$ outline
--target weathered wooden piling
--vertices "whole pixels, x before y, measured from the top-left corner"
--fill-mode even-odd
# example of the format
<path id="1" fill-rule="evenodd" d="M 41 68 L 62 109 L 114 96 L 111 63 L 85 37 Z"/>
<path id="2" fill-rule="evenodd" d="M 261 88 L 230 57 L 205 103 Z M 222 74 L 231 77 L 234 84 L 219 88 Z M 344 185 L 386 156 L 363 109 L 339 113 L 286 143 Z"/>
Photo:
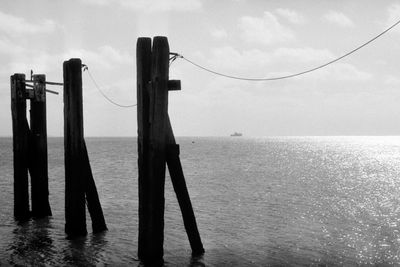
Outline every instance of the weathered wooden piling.
<path id="1" fill-rule="evenodd" d="M 29 219 L 30 215 L 29 204 L 29 193 L 28 170 L 28 144 L 29 128 L 26 116 L 26 103 L 25 96 L 26 98 L 25 74 L 14 74 L 11 78 L 11 105 L 12 115 L 13 137 L 13 156 L 14 178 L 14 216 L 17 220 L 22 221 Z"/>
<path id="2" fill-rule="evenodd" d="M 31 105 L 30 116 L 29 161 L 29 169 L 31 176 L 31 191 L 32 213 L 33 217 L 39 218 L 52 215 L 52 214 L 49 202 L 48 177 L 48 166 L 47 143 L 46 106 L 46 96 L 45 75 L 33 75 L 33 80 L 34 84 L 33 89 L 33 96 L 30 100 Z"/>
<path id="3" fill-rule="evenodd" d="M 80 59 L 70 59 L 69 61 L 65 61 L 63 65 L 64 87 L 64 143 L 65 165 L 65 231 L 68 236 L 77 236 L 87 234 L 86 225 L 85 196 L 85 181 L 81 166 L 83 159 L 82 155 L 83 147 L 83 118 L 82 87 L 82 64 Z"/>
<path id="4" fill-rule="evenodd" d="M 65 231 L 68 237 L 78 236 L 87 234 L 85 208 L 85 201 L 87 200 L 93 228 L 93 232 L 99 232 L 107 229 L 98 196 L 96 187 L 92 175 L 89 161 L 84 140 L 83 117 L 82 86 L 82 63 L 80 59 L 70 59 L 69 61 L 65 61 L 63 66 L 64 74 L 64 138 L 65 160 Z"/>
<path id="5" fill-rule="evenodd" d="M 137 44 L 137 101 L 138 141 L 139 197 L 139 238 L 138 255 L 140 260 L 146 265 L 161 265 L 163 261 L 164 221 L 164 207 L 165 203 L 164 194 L 166 163 L 168 165 L 174 187 L 183 216 L 184 222 L 192 249 L 193 255 L 199 255 L 205 252 L 201 241 L 183 174 L 182 168 L 179 157 L 179 147 L 175 142 L 168 116 L 168 90 L 180 90 L 180 81 L 169 81 L 169 45 L 166 37 L 154 37 L 152 50 L 150 38 L 139 38 Z"/>
<path id="6" fill-rule="evenodd" d="M 151 76 L 151 38 L 139 38 L 137 42 L 136 55 L 137 63 L 137 112 L 138 134 L 138 169 L 139 173 L 138 182 L 138 189 L 139 205 L 138 209 L 139 219 L 138 248 L 138 257 L 141 259 L 145 259 L 150 257 L 149 252 L 146 252 L 146 243 L 147 239 L 146 234 L 148 230 L 149 206 L 148 196 L 149 192 L 148 167 L 149 131 L 149 88 Z"/>
<path id="7" fill-rule="evenodd" d="M 138 255 L 143 263 L 157 265 L 163 263 L 164 219 L 164 195 L 166 160 L 166 148 L 165 131 L 168 101 L 168 92 L 169 48 L 167 38 L 163 37 L 155 37 L 153 41 L 153 46 L 151 51 L 151 38 L 139 38 L 137 44 L 137 84 L 138 106 L 138 152 L 139 156 L 138 160 L 139 170 L 139 242 Z"/>
<path id="8" fill-rule="evenodd" d="M 166 146 L 165 133 L 166 119 L 168 108 L 168 94 L 167 85 L 169 73 L 169 45 L 166 37 L 154 37 L 153 42 L 151 61 L 151 86 L 149 86 L 150 104 L 149 121 L 150 119 L 149 136 L 148 166 L 148 181 L 149 185 L 148 198 L 149 209 L 152 211 L 148 217 L 148 230 L 146 233 L 148 242 L 146 242 L 146 252 L 150 252 L 151 257 L 147 259 L 152 261 L 159 262 L 163 261 L 164 221 L 164 210 L 165 200 L 164 196 L 166 161 Z"/>

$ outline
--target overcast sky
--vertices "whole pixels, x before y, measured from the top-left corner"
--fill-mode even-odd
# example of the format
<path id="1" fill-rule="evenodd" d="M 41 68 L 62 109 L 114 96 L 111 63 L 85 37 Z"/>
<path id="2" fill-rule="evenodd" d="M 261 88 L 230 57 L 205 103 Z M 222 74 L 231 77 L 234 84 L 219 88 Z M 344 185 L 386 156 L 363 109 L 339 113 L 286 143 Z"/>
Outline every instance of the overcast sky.
<path id="1" fill-rule="evenodd" d="M 32 1 L 0 0 L 0 136 L 10 136 L 12 132 L 9 77 L 14 73 L 44 73 L 49 81 L 62 82 L 62 62 L 72 57 L 80 57 L 89 67 L 93 76 L 106 94 L 116 102 L 127 105 L 136 103 L 136 85 L 135 46 L 138 37 L 162 35 L 168 37 L 171 51 L 180 53 L 194 62 L 226 74 L 257 78 L 289 74 L 312 68 L 342 55 L 378 34 L 400 18 L 400 1 L 351 0 L 353 1 L 303 0 L 290 1 L 238 0 L 70 0 L 38 0 Z M 170 68 L 170 79 L 181 79 L 183 90 L 170 92 L 169 111 L 175 135 L 180 136 L 226 136 L 237 130 L 247 136 L 294 135 L 400 135 L 400 26 L 368 46 L 342 61 L 320 70 L 297 78 L 270 82 L 254 82 L 231 80 L 205 72 L 182 60 L 176 60 Z M 112 105 L 104 99 L 84 72 L 84 123 L 86 136 L 136 136 L 136 108 L 120 108 Z M 63 136 L 63 103 L 61 94 L 47 96 L 48 118 L 48 135 Z M 62 92 L 62 88 L 48 87 Z"/>

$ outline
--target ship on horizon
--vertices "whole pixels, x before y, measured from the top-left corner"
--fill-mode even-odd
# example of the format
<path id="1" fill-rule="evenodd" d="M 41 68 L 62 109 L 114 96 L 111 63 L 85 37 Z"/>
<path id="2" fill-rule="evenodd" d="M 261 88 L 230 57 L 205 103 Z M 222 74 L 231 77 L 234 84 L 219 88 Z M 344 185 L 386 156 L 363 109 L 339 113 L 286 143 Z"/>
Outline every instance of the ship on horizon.
<path id="1" fill-rule="evenodd" d="M 234 137 L 238 137 L 242 136 L 242 133 L 236 132 L 235 132 L 229 136 Z"/>

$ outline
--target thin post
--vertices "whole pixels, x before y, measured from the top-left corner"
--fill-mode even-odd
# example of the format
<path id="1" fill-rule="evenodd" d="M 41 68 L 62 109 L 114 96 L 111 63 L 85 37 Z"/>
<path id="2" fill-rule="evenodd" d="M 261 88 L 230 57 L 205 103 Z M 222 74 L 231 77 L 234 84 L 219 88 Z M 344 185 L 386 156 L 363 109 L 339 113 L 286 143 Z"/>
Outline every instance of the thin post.
<path id="1" fill-rule="evenodd" d="M 137 99 L 138 147 L 138 170 L 139 174 L 138 179 L 138 190 L 139 204 L 138 208 L 139 220 L 138 249 L 138 255 L 139 259 L 144 260 L 150 257 L 149 252 L 146 252 L 146 235 L 149 217 L 148 196 L 149 196 L 148 169 L 149 129 L 149 86 L 151 78 L 151 38 L 138 38 L 136 50 L 137 78 Z"/>
<path id="2" fill-rule="evenodd" d="M 26 117 L 25 82 L 25 74 L 15 74 L 10 78 L 11 84 L 11 105 L 12 115 L 13 137 L 13 156 L 14 178 L 14 216 L 17 220 L 22 221 L 28 220 L 30 216 L 29 205 L 28 161 L 27 157 L 28 153 L 28 140 L 29 128 Z"/>
<path id="3" fill-rule="evenodd" d="M 78 236 L 87 234 L 86 224 L 85 203 L 85 180 L 81 167 L 83 147 L 83 115 L 82 92 L 82 64 L 80 59 L 70 59 L 69 61 L 65 61 L 63 65 L 64 87 L 64 132 L 65 166 L 65 231 L 68 237 Z"/>
<path id="4" fill-rule="evenodd" d="M 179 146 L 176 142 L 174 137 L 173 132 L 169 118 L 167 116 L 167 163 L 168 167 L 174 190 L 176 194 L 181 211 L 185 228 L 187 233 L 193 256 L 198 256 L 204 254 L 204 250 L 203 246 L 198 229 L 194 213 L 189 195 L 184 176 L 179 156 L 180 152 Z"/>
<path id="5" fill-rule="evenodd" d="M 83 139 L 83 147 L 82 156 L 83 154 L 82 168 L 84 171 L 86 187 L 85 185 L 85 191 L 88 209 L 91 218 L 92 224 L 92 229 L 94 233 L 98 233 L 107 230 L 107 228 L 104 217 L 97 190 L 93 177 L 87 150 L 85 141 Z"/>
<path id="6" fill-rule="evenodd" d="M 30 120 L 31 132 L 29 142 L 30 157 L 29 160 L 29 168 L 31 176 L 31 190 L 32 212 L 32 216 L 38 218 L 52 215 L 52 214 L 49 202 L 48 176 L 48 166 L 47 143 L 46 111 L 46 94 L 45 81 L 46 83 L 45 75 L 33 75 L 34 87 L 34 95 L 31 101 Z"/>

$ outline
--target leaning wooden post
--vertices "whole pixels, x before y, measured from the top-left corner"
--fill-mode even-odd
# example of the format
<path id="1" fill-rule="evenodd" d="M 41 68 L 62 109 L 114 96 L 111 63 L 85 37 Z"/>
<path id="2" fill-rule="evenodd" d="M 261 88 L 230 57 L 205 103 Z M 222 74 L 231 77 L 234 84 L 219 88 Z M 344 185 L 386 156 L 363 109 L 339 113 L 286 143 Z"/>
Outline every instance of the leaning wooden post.
<path id="1" fill-rule="evenodd" d="M 38 218 L 52 215 L 52 214 L 49 202 L 48 176 L 48 166 L 47 143 L 46 109 L 46 96 L 45 75 L 33 75 L 34 88 L 33 97 L 31 99 L 30 122 L 31 131 L 30 146 L 30 151 L 29 166 L 31 177 L 31 190 L 32 212 L 32 216 Z"/>
<path id="2" fill-rule="evenodd" d="M 138 170 L 139 174 L 138 181 L 138 192 L 139 204 L 138 208 L 139 222 L 138 247 L 138 255 L 139 259 L 143 260 L 151 256 L 145 251 L 146 245 L 146 235 L 148 224 L 149 214 L 148 197 L 149 193 L 148 166 L 149 133 L 149 91 L 148 89 L 151 78 L 151 38 L 138 38 L 136 50 L 137 78 L 137 103 L 138 143 Z"/>
<path id="3" fill-rule="evenodd" d="M 175 191 L 182 215 L 184 224 L 192 251 L 192 256 L 198 256 L 204 254 L 205 251 L 201 240 L 196 221 L 194 213 L 189 195 L 184 176 L 179 156 L 180 152 L 179 146 L 176 142 L 174 136 L 169 117 L 167 117 L 167 163 L 168 167 L 174 190 Z"/>
<path id="4" fill-rule="evenodd" d="M 87 234 L 86 224 L 85 197 L 85 180 L 81 168 L 83 145 L 83 115 L 82 92 L 82 64 L 80 59 L 70 59 L 69 61 L 65 61 L 63 65 L 64 85 L 64 132 L 65 166 L 65 232 L 70 237 Z"/>
<path id="5" fill-rule="evenodd" d="M 82 154 L 83 158 L 82 163 L 82 171 L 84 172 L 85 184 L 85 192 L 88 210 L 91 218 L 92 224 L 92 229 L 94 233 L 98 233 L 107 230 L 107 228 L 104 217 L 97 190 L 93 177 L 86 146 L 85 140 L 83 140 L 83 147 Z"/>
<path id="6" fill-rule="evenodd" d="M 26 103 L 25 96 L 26 98 L 25 74 L 14 74 L 11 78 L 11 105 L 12 115 L 13 137 L 13 154 L 14 176 L 14 215 L 17 220 L 23 221 L 29 219 L 30 215 L 29 206 L 28 171 L 28 163 L 27 159 L 28 151 L 28 142 L 29 128 L 26 117 Z"/>

